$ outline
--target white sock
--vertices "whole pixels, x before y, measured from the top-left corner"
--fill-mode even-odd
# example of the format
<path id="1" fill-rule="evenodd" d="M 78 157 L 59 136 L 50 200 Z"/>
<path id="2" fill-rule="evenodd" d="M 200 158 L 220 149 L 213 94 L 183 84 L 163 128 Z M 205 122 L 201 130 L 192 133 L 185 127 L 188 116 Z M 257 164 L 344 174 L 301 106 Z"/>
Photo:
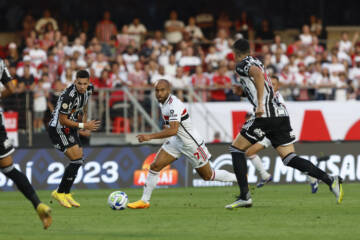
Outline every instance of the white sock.
<path id="1" fill-rule="evenodd" d="M 213 170 L 213 175 L 211 179 L 211 181 L 215 181 L 230 182 L 237 182 L 236 175 L 233 173 L 229 172 L 225 170 Z"/>
<path id="2" fill-rule="evenodd" d="M 260 175 L 263 180 L 268 179 L 270 176 L 270 174 L 264 169 L 263 164 L 260 158 L 257 154 L 253 155 L 248 157 L 252 162 L 256 170 L 258 171 Z"/>
<path id="3" fill-rule="evenodd" d="M 145 202 L 149 202 L 151 197 L 152 192 L 156 186 L 159 178 L 159 172 L 154 171 L 150 170 L 149 170 L 146 181 L 144 187 L 143 194 L 141 200 Z"/>
<path id="4" fill-rule="evenodd" d="M 312 185 L 313 184 L 318 180 L 316 178 L 309 176 L 308 175 L 308 179 Z"/>

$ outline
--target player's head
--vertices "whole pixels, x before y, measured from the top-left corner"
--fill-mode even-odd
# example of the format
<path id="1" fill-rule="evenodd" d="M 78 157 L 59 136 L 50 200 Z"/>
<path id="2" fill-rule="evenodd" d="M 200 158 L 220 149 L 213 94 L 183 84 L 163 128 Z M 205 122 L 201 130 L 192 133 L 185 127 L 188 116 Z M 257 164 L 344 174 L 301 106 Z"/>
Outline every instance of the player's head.
<path id="1" fill-rule="evenodd" d="M 232 47 L 233 50 L 235 54 L 235 59 L 239 61 L 240 60 L 245 56 L 250 54 L 250 46 L 248 40 L 244 39 L 239 39 L 235 41 Z"/>
<path id="2" fill-rule="evenodd" d="M 81 93 L 81 94 L 85 93 L 90 83 L 89 76 L 90 78 L 88 71 L 84 70 L 79 70 L 76 74 L 75 86 L 76 86 L 77 91 Z"/>
<path id="3" fill-rule="evenodd" d="M 159 79 L 155 84 L 155 94 L 157 99 L 160 103 L 164 103 L 169 96 L 171 92 L 171 85 L 169 81 L 165 79 Z"/>
<path id="4" fill-rule="evenodd" d="M 276 92 L 277 92 L 279 88 L 279 79 L 276 75 L 272 75 L 271 77 L 272 85 L 275 93 Z"/>

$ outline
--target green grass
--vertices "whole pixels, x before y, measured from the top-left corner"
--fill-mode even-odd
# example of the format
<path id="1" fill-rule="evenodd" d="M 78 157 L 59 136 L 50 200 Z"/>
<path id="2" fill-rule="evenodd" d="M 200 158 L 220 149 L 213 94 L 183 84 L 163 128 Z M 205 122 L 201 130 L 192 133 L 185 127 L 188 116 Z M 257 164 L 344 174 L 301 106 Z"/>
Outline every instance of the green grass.
<path id="1" fill-rule="evenodd" d="M 360 217 L 360 191 L 359 184 L 344 184 L 345 196 L 342 205 L 336 205 L 334 196 L 329 192 L 328 187 L 321 183 L 318 194 L 310 194 L 310 186 L 302 184 L 294 185 L 270 185 L 260 189 L 253 190 L 254 207 L 246 209 L 226 210 L 223 206 L 232 201 L 234 194 L 238 192 L 236 187 L 214 188 L 194 188 L 156 189 L 153 195 L 151 209 L 114 211 L 107 206 L 107 197 L 111 190 L 77 190 L 75 198 L 81 203 L 81 208 L 64 209 L 56 203 L 52 204 L 54 222 L 49 230 L 42 230 L 41 225 L 29 203 L 23 198 L 19 192 L 1 192 L 0 205 L 0 240 L 34 239 L 39 240 L 45 239 L 52 240 L 102 239 L 106 240 L 117 239 L 182 239 L 188 240 L 197 239 L 236 239 L 240 240 L 273 239 L 304 239 L 308 240 L 317 239 L 360 239 L 360 233 L 359 221 Z M 137 200 L 141 195 L 142 189 L 123 189 L 132 201 Z M 49 202 L 50 191 L 38 191 L 44 202 Z"/>

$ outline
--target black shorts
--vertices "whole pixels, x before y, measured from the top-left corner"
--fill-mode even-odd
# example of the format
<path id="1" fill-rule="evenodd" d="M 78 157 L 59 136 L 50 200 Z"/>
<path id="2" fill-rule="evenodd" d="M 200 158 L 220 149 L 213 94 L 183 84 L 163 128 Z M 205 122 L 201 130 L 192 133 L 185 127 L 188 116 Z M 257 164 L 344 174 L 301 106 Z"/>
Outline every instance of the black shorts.
<path id="1" fill-rule="evenodd" d="M 15 150 L 13 146 L 12 141 L 9 139 L 8 139 L 4 124 L 4 119 L 2 113 L 0 113 L 1 117 L 0 115 L 0 159 L 4 158 L 8 156 L 14 152 Z"/>
<path id="2" fill-rule="evenodd" d="M 243 126 L 240 133 L 244 137 L 252 144 L 254 144 L 259 141 L 266 137 L 271 141 L 273 147 L 276 148 L 279 146 L 290 144 L 295 142 L 295 138 L 296 139 L 291 127 L 289 117 L 275 117 L 271 118 L 253 118 L 248 120 Z"/>
<path id="3" fill-rule="evenodd" d="M 63 128 L 49 127 L 48 130 L 49 135 L 54 147 L 59 150 L 63 152 L 65 152 L 67 148 L 69 148 L 75 145 L 79 145 L 81 148 L 81 143 L 79 137 L 78 130 L 73 128 Z"/>

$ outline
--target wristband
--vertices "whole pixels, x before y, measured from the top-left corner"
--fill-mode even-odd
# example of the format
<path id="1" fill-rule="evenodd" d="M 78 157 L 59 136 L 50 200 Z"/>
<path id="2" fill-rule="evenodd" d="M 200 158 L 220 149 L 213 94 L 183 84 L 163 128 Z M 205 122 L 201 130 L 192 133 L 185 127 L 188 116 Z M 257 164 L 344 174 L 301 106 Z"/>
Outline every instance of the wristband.
<path id="1" fill-rule="evenodd" d="M 79 123 L 78 125 L 79 129 L 84 129 L 84 123 Z"/>

